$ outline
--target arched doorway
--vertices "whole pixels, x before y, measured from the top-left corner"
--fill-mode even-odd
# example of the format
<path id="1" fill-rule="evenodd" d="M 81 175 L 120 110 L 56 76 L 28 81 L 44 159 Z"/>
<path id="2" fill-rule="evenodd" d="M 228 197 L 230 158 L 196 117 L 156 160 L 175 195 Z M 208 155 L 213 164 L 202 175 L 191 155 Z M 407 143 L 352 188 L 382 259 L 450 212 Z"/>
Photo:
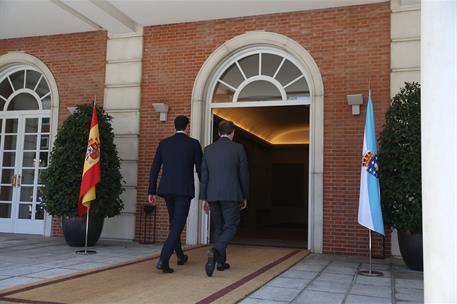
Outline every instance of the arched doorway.
<path id="1" fill-rule="evenodd" d="M 19 54 L 16 58 L 13 53 L 0 57 L 0 216 L 0 232 L 21 233 L 50 235 L 50 218 L 44 211 L 40 194 L 41 184 L 40 175 L 48 166 L 50 150 L 52 146 L 53 127 L 52 122 L 52 107 L 56 90 L 50 83 L 46 74 L 35 65 L 29 63 L 31 58 L 36 61 L 34 57 L 24 54 Z"/>
<path id="2" fill-rule="evenodd" d="M 207 60 L 198 74 L 194 87 L 192 105 L 192 136 L 199 138 L 204 145 L 211 143 L 212 125 L 212 117 L 215 109 L 278 106 L 295 106 L 300 105 L 309 107 L 309 148 L 308 217 L 308 248 L 315 252 L 322 252 L 322 216 L 323 126 L 323 84 L 317 65 L 307 51 L 297 43 L 289 38 L 279 34 L 264 32 L 250 32 L 233 38 L 217 49 Z M 200 206 L 194 204 L 188 222 L 188 243 L 206 243 L 208 239 L 208 217 L 202 214 Z M 295 71 L 284 75 L 283 71 Z"/>

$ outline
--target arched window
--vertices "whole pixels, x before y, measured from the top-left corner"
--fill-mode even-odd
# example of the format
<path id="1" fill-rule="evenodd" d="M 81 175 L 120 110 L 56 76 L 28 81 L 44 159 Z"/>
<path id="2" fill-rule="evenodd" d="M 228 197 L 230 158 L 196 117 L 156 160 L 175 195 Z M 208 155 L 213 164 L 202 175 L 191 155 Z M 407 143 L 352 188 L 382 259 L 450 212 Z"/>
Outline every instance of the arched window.
<path id="1" fill-rule="evenodd" d="M 51 106 L 51 92 L 47 81 L 43 74 L 34 68 L 27 66 L 16 66 L 6 71 L 0 79 L 0 111 L 13 111 L 36 110 L 50 110 Z"/>
<path id="2" fill-rule="evenodd" d="M 264 47 L 246 51 L 237 54 L 230 59 L 226 61 L 224 65 L 220 67 L 216 75 L 211 100 L 214 103 L 233 102 L 277 102 L 303 103 L 309 102 L 310 96 L 309 88 L 304 73 L 294 61 L 292 57 L 285 53 L 275 49 Z"/>
<path id="3" fill-rule="evenodd" d="M 43 234 L 45 216 L 40 193 L 43 186 L 40 176 L 43 171 L 47 169 L 49 160 L 51 132 L 51 104 L 53 95 L 45 74 L 32 65 L 8 63 L 0 71 L 0 225 L 0 232 Z"/>

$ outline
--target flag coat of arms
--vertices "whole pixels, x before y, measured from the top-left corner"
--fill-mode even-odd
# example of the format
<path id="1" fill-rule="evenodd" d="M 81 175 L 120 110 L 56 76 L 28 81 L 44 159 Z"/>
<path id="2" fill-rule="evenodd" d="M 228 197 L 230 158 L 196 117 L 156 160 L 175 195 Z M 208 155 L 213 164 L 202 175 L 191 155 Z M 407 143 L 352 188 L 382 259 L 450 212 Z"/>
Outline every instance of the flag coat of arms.
<path id="1" fill-rule="evenodd" d="M 360 190 L 359 203 L 358 220 L 359 224 L 367 228 L 380 234 L 384 235 L 384 227 L 381 208 L 380 199 L 379 174 L 378 160 L 376 144 L 376 136 L 372 101 L 370 92 L 368 99 L 368 103 L 366 115 L 366 121 L 364 133 L 363 150 L 363 154 L 361 168 Z"/>
<path id="2" fill-rule="evenodd" d="M 92 114 L 91 124 L 89 134 L 89 135 L 85 158 L 78 203 L 78 212 L 79 216 L 85 215 L 89 206 L 91 201 L 95 200 L 96 196 L 96 185 L 100 182 L 101 178 L 100 157 L 100 140 L 99 133 L 97 112 L 94 103 Z"/>

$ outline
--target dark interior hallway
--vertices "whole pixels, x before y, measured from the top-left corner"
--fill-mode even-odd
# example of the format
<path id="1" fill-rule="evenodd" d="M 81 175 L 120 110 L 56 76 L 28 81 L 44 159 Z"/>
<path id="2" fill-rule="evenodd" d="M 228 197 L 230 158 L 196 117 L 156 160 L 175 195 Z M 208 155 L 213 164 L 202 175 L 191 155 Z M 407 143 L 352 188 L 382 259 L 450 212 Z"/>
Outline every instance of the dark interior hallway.
<path id="1" fill-rule="evenodd" d="M 241 220 L 237 235 L 233 243 L 243 244 L 277 246 L 307 248 L 308 208 L 308 179 L 309 147 L 308 143 L 280 144 L 273 143 L 248 131 L 235 118 L 242 118 L 246 125 L 246 115 L 256 120 L 256 115 L 262 115 L 265 119 L 259 127 L 269 128 L 268 120 L 275 120 L 275 117 L 287 117 L 290 121 L 281 125 L 274 125 L 276 131 L 282 127 L 286 132 L 291 123 L 307 124 L 309 115 L 306 106 L 296 107 L 280 107 L 258 108 L 256 112 L 252 112 L 251 108 L 238 109 L 235 116 L 224 115 L 224 109 L 217 109 L 220 116 L 214 115 L 213 130 L 217 131 L 217 124 L 223 117 L 233 120 L 237 127 L 234 140 L 245 147 L 249 163 L 250 179 L 250 195 L 247 209 L 241 212 Z M 302 142 L 307 142 L 307 132 L 298 132 L 299 136 L 303 136 Z M 217 133 L 213 132 L 213 141 L 218 139 Z M 292 110 L 295 115 L 289 115 Z"/>

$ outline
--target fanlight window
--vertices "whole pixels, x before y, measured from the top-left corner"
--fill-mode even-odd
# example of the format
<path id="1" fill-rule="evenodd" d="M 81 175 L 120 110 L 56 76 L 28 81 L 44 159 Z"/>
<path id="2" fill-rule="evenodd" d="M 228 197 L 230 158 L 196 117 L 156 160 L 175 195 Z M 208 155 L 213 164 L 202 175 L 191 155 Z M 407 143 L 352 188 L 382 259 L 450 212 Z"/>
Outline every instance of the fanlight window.
<path id="1" fill-rule="evenodd" d="M 261 50 L 256 52 L 251 52 L 237 57 L 228 62 L 225 69 L 220 72 L 214 87 L 212 98 L 212 102 L 255 102 L 278 101 L 305 101 L 309 100 L 310 96 L 309 88 L 304 74 L 291 59 L 278 52 L 271 50 Z"/>
<path id="2" fill-rule="evenodd" d="M 15 68 L 6 73 L 4 77 L 0 78 L 0 111 L 45 110 L 49 110 L 51 107 L 51 91 L 44 75 L 40 72 L 30 68 L 31 67 L 26 67 L 22 68 Z"/>

